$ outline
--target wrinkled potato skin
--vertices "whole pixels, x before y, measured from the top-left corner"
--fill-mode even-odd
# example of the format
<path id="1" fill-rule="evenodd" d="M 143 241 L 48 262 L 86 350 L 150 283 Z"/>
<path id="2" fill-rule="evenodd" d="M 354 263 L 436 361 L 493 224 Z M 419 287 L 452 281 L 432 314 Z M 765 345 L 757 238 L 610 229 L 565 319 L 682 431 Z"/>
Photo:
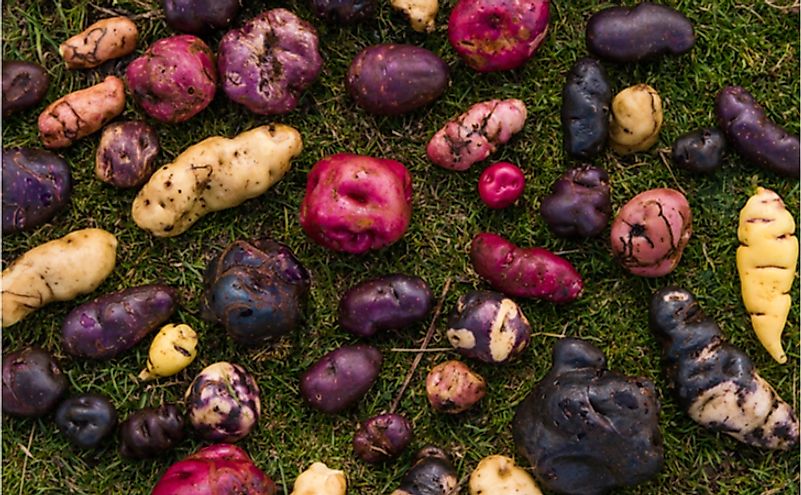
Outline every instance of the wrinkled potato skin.
<path id="1" fill-rule="evenodd" d="M 609 133 L 609 116 L 612 97 L 612 90 L 604 67 L 595 59 L 583 58 L 576 63 L 568 74 L 562 94 L 562 105 L 561 116 L 565 149 L 572 158 L 588 159 L 598 154 L 606 144 Z"/>
<path id="2" fill-rule="evenodd" d="M 71 233 L 63 237 L 38 246 L 28 251 L 9 265 L 2 273 L 2 327 L 9 327 L 42 306 L 55 301 L 67 301 L 96 289 L 113 270 L 116 262 L 116 253 L 117 241 L 114 235 L 101 229 L 83 229 Z"/>
<path id="3" fill-rule="evenodd" d="M 138 39 L 138 31 L 136 25 L 126 17 L 114 17 L 101 20 L 91 25 L 87 29 L 63 42 L 59 48 L 59 52 L 65 62 L 68 69 L 84 69 L 96 67 L 109 60 L 124 56 L 134 52 Z"/>
<path id="4" fill-rule="evenodd" d="M 347 490 L 347 483 L 344 472 L 330 469 L 324 464 L 320 462 L 315 462 L 305 471 L 300 474 L 296 480 L 293 488 L 292 495 L 345 495 Z"/>
<path id="5" fill-rule="evenodd" d="M 152 127 L 142 121 L 128 121 L 110 124 L 104 128 L 96 154 L 95 174 L 98 179 L 115 187 L 126 188 L 137 187 L 145 183 L 155 169 L 155 162 L 160 149 L 158 136 Z"/>
<path id="6" fill-rule="evenodd" d="M 610 122 L 609 137 L 612 149 L 619 154 L 624 155 L 647 150 L 657 142 L 663 119 L 662 101 L 658 93 L 650 86 L 646 84 L 639 84 L 625 89 L 616 95 L 612 102 L 612 117 Z"/>
<path id="7" fill-rule="evenodd" d="M 411 25 L 412 29 L 418 32 L 432 32 L 435 27 L 435 22 L 438 10 L 438 0 L 391 0 L 392 7 L 404 13 L 408 18 Z"/>
<path id="8" fill-rule="evenodd" d="M 469 495 L 542 495 L 541 491 L 532 477 L 527 471 L 520 467 L 516 466 L 512 459 L 501 455 L 491 455 L 481 460 L 470 476 L 468 484 Z"/>
<path id="9" fill-rule="evenodd" d="M 262 194 L 285 175 L 290 168 L 290 160 L 302 150 L 301 136 L 293 127 L 277 124 L 255 128 L 230 139 L 222 137 L 210 137 L 188 148 L 171 163 L 161 167 L 141 190 L 133 202 L 132 215 L 137 225 L 158 237 L 171 237 L 179 235 L 187 230 L 206 213 L 233 207 Z"/>
<path id="10" fill-rule="evenodd" d="M 62 148 L 70 146 L 76 141 L 99 130 L 108 122 L 123 112 L 125 105 L 125 87 L 123 81 L 115 76 L 107 76 L 103 82 L 94 86 L 65 95 L 49 105 L 40 115 L 38 119 L 39 136 L 45 148 Z"/>
<path id="11" fill-rule="evenodd" d="M 2 117 L 7 117 L 15 113 L 38 105 L 44 98 L 48 90 L 50 79 L 48 74 L 43 67 L 32 62 L 3 60 L 2 65 Z"/>

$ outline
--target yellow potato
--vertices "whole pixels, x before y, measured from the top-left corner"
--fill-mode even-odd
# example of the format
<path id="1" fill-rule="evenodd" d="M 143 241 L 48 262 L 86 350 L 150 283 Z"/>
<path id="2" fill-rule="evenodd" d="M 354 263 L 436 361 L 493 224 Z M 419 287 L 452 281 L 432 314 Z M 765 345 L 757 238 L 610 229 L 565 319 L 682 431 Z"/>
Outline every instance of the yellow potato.
<path id="1" fill-rule="evenodd" d="M 469 479 L 468 487 L 470 495 L 542 495 L 541 491 L 535 481 L 529 473 L 516 465 L 512 459 L 499 455 L 492 455 L 481 460 Z"/>
<path id="2" fill-rule="evenodd" d="M 102 229 L 83 229 L 31 249 L 18 258 L 2 272 L 2 327 L 7 327 L 16 323 L 35 310 L 55 301 L 67 301 L 95 290 L 115 268 L 117 240 L 114 235 Z"/>
<path id="3" fill-rule="evenodd" d="M 641 151 L 645 151 L 655 144 L 658 139 L 663 120 L 662 100 L 655 89 L 646 84 L 639 84 L 627 88 L 616 95 L 611 104 L 611 118 L 609 132 L 610 143 L 613 150 L 618 153 L 623 155 Z"/>
<path id="4" fill-rule="evenodd" d="M 346 495 L 347 485 L 345 475 L 342 471 L 329 469 L 326 465 L 320 462 L 316 462 L 310 466 L 307 470 L 300 474 L 296 480 L 293 491 L 291 495 Z"/>
<path id="5" fill-rule="evenodd" d="M 147 367 L 139 374 L 139 379 L 145 381 L 175 375 L 189 365 L 195 358 L 197 354 L 197 346 L 198 338 L 196 332 L 189 326 L 185 324 L 167 324 L 161 328 L 159 332 L 154 338 L 149 349 Z"/>
<path id="6" fill-rule="evenodd" d="M 91 25 L 87 29 L 63 42 L 59 48 L 59 52 L 65 62 L 68 69 L 89 68 L 97 67 L 108 60 L 124 56 L 133 52 L 136 46 L 138 38 L 138 31 L 136 25 L 126 17 L 114 17 L 101 20 Z"/>
<path id="7" fill-rule="evenodd" d="M 392 7 L 405 13 L 409 19 L 412 29 L 419 32 L 430 32 L 434 30 L 435 26 L 435 21 L 438 10 L 438 0 L 391 0 Z"/>
<path id="8" fill-rule="evenodd" d="M 133 218 L 137 225 L 159 237 L 170 237 L 179 235 L 187 230 L 206 213 L 233 207 L 262 194 L 285 175 L 290 168 L 290 160 L 302 151 L 302 141 L 299 132 L 290 126 L 278 124 L 258 127 L 230 139 L 222 137 L 211 137 L 188 148 L 171 163 L 162 167 L 153 175 L 135 198 L 132 209 Z"/>

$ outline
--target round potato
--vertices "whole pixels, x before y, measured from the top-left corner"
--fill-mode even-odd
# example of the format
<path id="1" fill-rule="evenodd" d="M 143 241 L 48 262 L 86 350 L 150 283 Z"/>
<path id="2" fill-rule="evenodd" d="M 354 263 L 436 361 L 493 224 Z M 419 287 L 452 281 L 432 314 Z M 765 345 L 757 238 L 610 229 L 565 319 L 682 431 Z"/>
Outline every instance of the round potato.
<path id="1" fill-rule="evenodd" d="M 646 84 L 639 84 L 625 89 L 616 95 L 612 102 L 612 117 L 610 122 L 609 137 L 612 148 L 615 152 L 624 155 L 647 150 L 657 142 L 663 119 L 662 101 L 655 89 Z"/>

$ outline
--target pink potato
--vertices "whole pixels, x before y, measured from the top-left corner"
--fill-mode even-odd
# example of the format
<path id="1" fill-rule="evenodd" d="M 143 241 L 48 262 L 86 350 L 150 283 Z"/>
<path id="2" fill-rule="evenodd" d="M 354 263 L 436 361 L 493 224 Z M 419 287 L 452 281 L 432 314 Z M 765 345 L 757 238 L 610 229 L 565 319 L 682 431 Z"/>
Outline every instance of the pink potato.
<path id="1" fill-rule="evenodd" d="M 464 171 L 474 164 L 485 159 L 496 150 L 497 146 L 508 142 L 514 134 L 521 130 L 525 122 L 527 115 L 525 104 L 520 100 L 516 99 L 499 100 L 495 99 L 475 104 L 457 118 L 450 121 L 432 137 L 427 147 L 427 155 L 432 162 L 444 168 L 459 171 Z"/>
<path id="2" fill-rule="evenodd" d="M 459 0 L 449 16 L 448 33 L 449 40 L 454 49 L 470 67 L 479 72 L 488 72 L 514 69 L 521 66 L 532 57 L 543 42 L 547 33 L 549 17 L 549 0 Z"/>
<path id="3" fill-rule="evenodd" d="M 615 255 L 623 266 L 632 274 L 647 277 L 658 277 L 666 275 L 675 269 L 690 238 L 692 231 L 692 214 L 686 197 L 678 191 L 667 188 L 660 188 L 646 191 L 637 195 L 622 207 L 611 227 L 611 244 Z"/>
<path id="4" fill-rule="evenodd" d="M 408 228 L 412 210 L 412 189 L 411 176 L 403 164 L 397 161 L 347 153 L 339 153 L 317 162 L 308 174 L 306 192 L 300 211 L 300 223 L 305 232 L 320 245 L 336 251 L 358 254 L 390 245 L 400 239 Z"/>
<path id="5" fill-rule="evenodd" d="M 511 297 L 539 298 L 556 303 L 566 303 L 578 299 L 583 289 L 583 280 L 573 266 L 565 259 L 543 248 L 536 247 L 528 248 L 520 248 L 501 236 L 490 233 L 480 233 L 472 240 L 470 254 L 471 262 L 476 272 L 490 283 L 493 288 Z"/>

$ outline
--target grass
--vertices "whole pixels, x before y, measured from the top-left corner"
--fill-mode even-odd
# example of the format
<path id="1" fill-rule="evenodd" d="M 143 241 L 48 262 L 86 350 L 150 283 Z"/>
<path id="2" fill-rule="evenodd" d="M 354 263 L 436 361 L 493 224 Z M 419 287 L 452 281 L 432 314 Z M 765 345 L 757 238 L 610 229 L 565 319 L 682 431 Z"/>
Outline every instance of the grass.
<path id="1" fill-rule="evenodd" d="M 100 226 L 119 236 L 118 267 L 95 294 L 160 280 L 180 289 L 182 304 L 175 318 L 191 324 L 201 335 L 200 356 L 188 369 L 175 377 L 144 385 L 134 379 L 146 360 L 147 342 L 108 362 L 80 361 L 63 354 L 59 342 L 60 321 L 78 301 L 49 306 L 1 334 L 5 351 L 36 342 L 59 356 L 74 392 L 108 393 L 123 418 L 137 408 L 180 400 L 191 378 L 207 364 L 224 359 L 241 363 L 256 376 L 262 391 L 263 416 L 257 429 L 240 444 L 288 493 L 296 475 L 315 460 L 347 471 L 351 494 L 390 493 L 412 461 L 413 448 L 392 464 L 373 468 L 354 459 L 349 442 L 359 421 L 388 408 L 414 356 L 388 349 L 420 345 L 427 323 L 375 339 L 387 358 L 379 381 L 354 410 L 335 416 L 319 415 L 300 403 L 297 377 L 326 351 L 357 340 L 336 327 L 338 295 L 362 278 L 399 271 L 421 275 L 438 294 L 448 277 L 455 279 L 445 307 L 448 311 L 460 294 L 484 285 L 470 268 L 466 254 L 471 236 L 482 229 L 502 233 L 521 245 L 536 245 L 563 252 L 585 278 L 587 291 L 579 301 L 562 308 L 536 301 L 520 301 L 536 332 L 523 358 L 503 368 L 471 363 L 488 381 L 490 393 L 477 409 L 455 418 L 434 414 L 426 402 L 423 381 L 428 368 L 456 354 L 448 352 L 427 354 L 399 408 L 415 424 L 415 447 L 432 442 L 452 451 L 460 477 L 468 474 L 483 455 L 514 453 L 509 424 L 517 404 L 548 370 L 554 333 L 586 338 L 602 348 L 612 369 L 653 379 L 659 389 L 666 466 L 655 480 L 625 493 L 769 494 L 799 492 L 799 452 L 763 452 L 701 429 L 679 410 L 660 372 L 659 351 L 647 328 L 647 306 L 651 292 L 670 283 L 692 289 L 732 342 L 743 347 L 779 393 L 797 407 L 799 383 L 798 283 L 784 341 L 790 361 L 778 366 L 758 344 L 740 299 L 734 258 L 738 212 L 757 184 L 776 190 L 795 214 L 799 211 L 799 183 L 762 171 L 730 153 L 721 172 L 699 178 L 671 168 L 661 155 L 680 133 L 713 124 L 713 97 L 724 84 L 743 84 L 766 108 L 771 118 L 799 133 L 799 10 L 778 8 L 762 0 L 670 1 L 694 22 L 699 40 L 688 55 L 643 64 L 607 67 L 615 90 L 640 82 L 654 85 L 665 101 L 665 126 L 653 151 L 622 159 L 608 151 L 595 161 L 610 172 L 616 209 L 636 193 L 659 185 L 685 190 L 694 211 L 694 235 L 676 272 L 657 281 L 629 276 L 612 261 L 605 237 L 578 243 L 551 236 L 538 213 L 539 200 L 569 163 L 562 150 L 559 116 L 564 75 L 584 53 L 583 28 L 590 14 L 611 2 L 581 1 L 553 2 L 550 32 L 546 43 L 522 70 L 481 76 L 462 65 L 447 43 L 445 23 L 453 1 L 441 5 L 437 31 L 427 36 L 415 33 L 383 3 L 377 20 L 354 27 L 328 26 L 314 19 L 304 1 L 288 5 L 319 28 L 325 68 L 296 111 L 277 120 L 299 128 L 306 144 L 291 173 L 266 194 L 239 207 L 209 216 L 176 239 L 155 239 L 135 226 L 128 211 L 136 191 L 113 190 L 93 178 L 95 135 L 62 152 L 71 165 L 75 184 L 71 207 L 34 232 L 3 238 L 3 266 L 33 246 L 80 228 Z M 358 257 L 331 253 L 311 243 L 298 226 L 297 215 L 307 172 L 318 159 L 340 150 L 400 159 L 413 174 L 415 191 L 413 223 L 402 241 L 383 251 Z M 237 348 L 219 327 L 200 321 L 201 274 L 211 256 L 233 240 L 269 235 L 289 245 L 313 274 L 314 282 L 303 329 L 276 344 L 256 349 Z M 115 439 L 97 451 L 79 452 L 69 446 L 50 418 L 31 420 L 2 418 L 2 492 L 10 494 L 147 494 L 167 465 L 201 446 L 191 439 L 157 461 L 131 462 L 119 457 Z M 31 59 L 46 66 L 53 80 L 46 101 L 99 81 L 107 73 L 121 74 L 132 57 L 88 71 L 65 71 L 57 53 L 58 43 L 111 11 L 137 15 L 142 37 L 138 54 L 153 40 L 172 34 L 159 17 L 157 1 L 136 0 L 52 2 L 23 0 L 3 2 L 3 59 Z M 492 157 L 519 163 L 529 181 L 523 198 L 517 206 L 494 212 L 483 207 L 475 190 L 481 166 L 464 173 L 443 171 L 427 162 L 423 147 L 433 132 L 473 102 L 496 97 L 522 97 L 531 115 L 522 133 Z M 389 41 L 419 44 L 439 53 L 452 69 L 452 86 L 441 99 L 424 109 L 399 118 L 376 118 L 356 109 L 342 83 L 351 58 L 364 46 Z M 189 145 L 213 134 L 232 135 L 269 121 L 231 103 L 220 93 L 209 108 L 180 126 L 157 125 L 165 164 Z M 39 146 L 35 125 L 41 107 L 4 121 L 3 146 Z M 250 1 L 236 24 L 275 4 Z M 124 118 L 146 118 L 129 99 Z M 441 321 L 431 347 L 447 346 Z M 221 32 L 206 39 L 215 48 Z"/>

